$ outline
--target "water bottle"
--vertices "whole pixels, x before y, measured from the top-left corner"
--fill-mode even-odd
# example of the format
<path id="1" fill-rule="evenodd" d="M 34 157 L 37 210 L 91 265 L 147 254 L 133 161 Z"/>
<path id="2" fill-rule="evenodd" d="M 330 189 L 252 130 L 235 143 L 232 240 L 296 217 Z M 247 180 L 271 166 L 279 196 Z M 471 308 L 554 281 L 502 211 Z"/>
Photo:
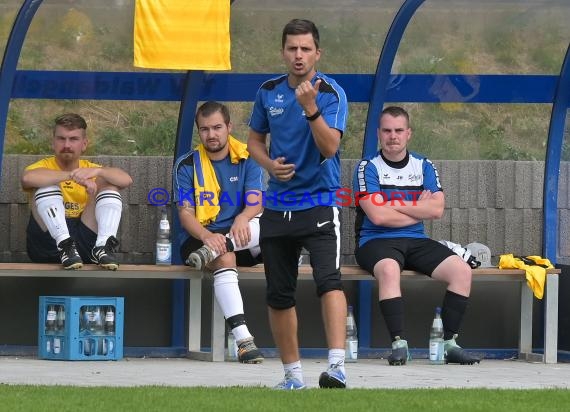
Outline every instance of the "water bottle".
<path id="1" fill-rule="evenodd" d="M 101 334 L 103 331 L 103 323 L 101 314 L 101 310 L 100 306 L 88 306 L 85 313 L 87 320 L 87 328 L 90 334 Z"/>
<path id="2" fill-rule="evenodd" d="M 110 338 L 107 340 L 106 353 L 106 354 L 111 355 L 115 354 L 114 353 L 114 338 Z"/>
<path id="3" fill-rule="evenodd" d="M 441 317 L 441 308 L 437 307 L 430 331 L 429 348 L 429 360 L 430 364 L 439 365 L 444 364 L 444 334 L 443 325 Z"/>
<path id="4" fill-rule="evenodd" d="M 170 226 L 169 222 L 166 208 L 162 208 L 161 213 L 157 235 L 156 248 L 156 265 L 171 265 L 172 245 L 170 239 Z"/>
<path id="5" fill-rule="evenodd" d="M 105 333 L 109 335 L 114 335 L 115 331 L 115 318 L 114 307 L 112 306 L 107 306 L 105 313 L 105 320 L 104 325 Z"/>
<path id="6" fill-rule="evenodd" d="M 63 334 L 65 330 L 65 320 L 66 316 L 65 313 L 65 309 L 63 305 L 59 305 L 57 312 L 56 319 L 56 328 L 58 332 Z"/>
<path id="7" fill-rule="evenodd" d="M 228 331 L 227 342 L 227 360 L 230 361 L 237 361 L 238 359 L 238 349 L 235 337 L 232 331 Z"/>
<path id="8" fill-rule="evenodd" d="M 55 334 L 56 330 L 56 321 L 57 315 L 55 307 L 55 305 L 49 305 L 48 308 L 46 316 L 45 327 L 45 333 L 48 334 Z"/>
<path id="9" fill-rule="evenodd" d="M 107 340 L 102 336 L 96 340 L 97 344 L 97 350 L 96 354 L 99 355 L 106 355 L 106 344 L 105 340 Z"/>
<path id="10" fill-rule="evenodd" d="M 80 320 L 79 331 L 80 335 L 84 335 L 88 334 L 88 327 L 90 315 L 89 308 L 88 306 L 82 306 L 80 310 Z"/>
<path id="11" fill-rule="evenodd" d="M 88 338 L 80 341 L 80 352 L 84 354 L 86 356 L 91 356 L 95 354 L 95 340 L 90 338 Z"/>
<path id="12" fill-rule="evenodd" d="M 345 362 L 356 362 L 358 357 L 358 342 L 356 322 L 354 316 L 353 307 L 349 305 L 348 307 L 346 323 L 346 329 Z"/>
<path id="13" fill-rule="evenodd" d="M 93 332 L 96 334 L 100 334 L 104 333 L 104 320 L 105 316 L 104 311 L 101 307 L 102 306 L 95 306 L 93 312 L 93 328 L 94 326 Z"/>
<path id="14" fill-rule="evenodd" d="M 60 354 L 62 349 L 63 344 L 61 339 L 58 337 L 54 337 L 53 346 L 53 353 L 56 354 Z"/>

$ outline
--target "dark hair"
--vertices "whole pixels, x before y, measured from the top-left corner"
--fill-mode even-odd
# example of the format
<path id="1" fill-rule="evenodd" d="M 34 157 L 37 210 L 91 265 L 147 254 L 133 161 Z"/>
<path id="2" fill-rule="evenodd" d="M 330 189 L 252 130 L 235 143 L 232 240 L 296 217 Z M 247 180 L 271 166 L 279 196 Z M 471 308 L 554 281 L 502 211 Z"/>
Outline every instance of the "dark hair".
<path id="1" fill-rule="evenodd" d="M 225 105 L 215 101 L 207 101 L 200 106 L 197 110 L 195 117 L 195 123 L 198 128 L 198 117 L 200 116 L 207 117 L 217 112 L 221 113 L 225 123 L 227 126 L 230 122 L 230 116 L 229 109 Z"/>
<path id="2" fill-rule="evenodd" d="M 317 49 L 319 49 L 319 43 L 320 39 L 318 30 L 316 26 L 312 21 L 301 19 L 294 19 L 287 23 L 284 28 L 282 35 L 282 47 L 283 49 L 286 41 L 287 35 L 312 34 L 315 44 Z"/>
<path id="3" fill-rule="evenodd" d="M 397 117 L 401 116 L 405 117 L 407 123 L 409 128 L 409 115 L 407 111 L 403 108 L 399 106 L 387 106 L 381 113 L 379 120 L 380 120 L 383 115 L 387 114 L 393 117 Z"/>
<path id="4" fill-rule="evenodd" d="M 54 122 L 54 133 L 55 131 L 55 127 L 61 126 L 68 130 L 82 129 L 85 130 L 87 129 L 87 124 L 84 118 L 78 114 L 72 113 L 67 113 L 59 116 L 55 118 Z"/>

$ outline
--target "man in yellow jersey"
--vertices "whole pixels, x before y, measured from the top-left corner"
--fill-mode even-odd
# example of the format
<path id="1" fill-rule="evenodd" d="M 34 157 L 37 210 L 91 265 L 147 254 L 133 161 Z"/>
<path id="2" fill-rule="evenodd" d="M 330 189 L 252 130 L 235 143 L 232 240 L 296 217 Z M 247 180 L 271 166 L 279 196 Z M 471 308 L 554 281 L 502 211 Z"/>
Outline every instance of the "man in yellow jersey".
<path id="1" fill-rule="evenodd" d="M 109 270 L 117 270 L 118 262 L 115 253 L 118 243 L 116 236 L 122 212 L 122 200 L 118 191 L 132 185 L 132 179 L 124 170 L 113 167 L 105 167 L 80 158 L 87 148 L 86 122 L 79 114 L 70 113 L 59 116 L 55 120 L 52 145 L 55 155 L 40 160 L 26 167 L 21 178 L 22 188 L 30 193 L 31 213 L 27 229 L 27 254 L 33 262 L 50 263 L 61 262 L 65 269 L 80 269 L 84 262 L 93 262 Z"/>

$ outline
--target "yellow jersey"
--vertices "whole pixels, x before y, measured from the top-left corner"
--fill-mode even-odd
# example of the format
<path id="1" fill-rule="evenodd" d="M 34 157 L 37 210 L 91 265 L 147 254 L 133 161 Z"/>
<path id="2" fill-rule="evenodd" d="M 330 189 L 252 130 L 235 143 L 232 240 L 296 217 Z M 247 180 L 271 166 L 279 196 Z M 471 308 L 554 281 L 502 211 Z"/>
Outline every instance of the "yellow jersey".
<path id="1" fill-rule="evenodd" d="M 76 218 L 80 217 L 88 201 L 89 197 L 85 187 L 71 180 L 59 182 L 59 185 L 62 191 L 66 218 Z M 56 162 L 55 156 L 42 159 L 26 167 L 25 170 L 31 170 L 40 168 L 44 168 L 52 170 L 60 171 L 62 170 Z M 79 163 L 80 168 L 97 168 L 103 166 L 80 158 Z"/>

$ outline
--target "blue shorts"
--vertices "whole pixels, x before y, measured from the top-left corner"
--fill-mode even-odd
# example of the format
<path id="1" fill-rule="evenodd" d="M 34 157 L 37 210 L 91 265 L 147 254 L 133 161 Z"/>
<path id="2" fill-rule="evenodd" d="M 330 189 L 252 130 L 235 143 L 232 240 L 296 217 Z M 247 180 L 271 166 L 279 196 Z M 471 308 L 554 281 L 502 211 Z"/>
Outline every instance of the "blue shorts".
<path id="1" fill-rule="evenodd" d="M 27 238 L 26 243 L 28 257 L 34 262 L 39 263 L 61 263 L 58 249 L 56 243 L 46 229 L 45 233 L 30 213 L 30 217 L 26 231 Z M 74 218 L 70 219 L 66 219 L 68 229 L 71 237 L 75 242 L 78 251 L 84 263 L 92 263 L 91 256 L 91 252 L 96 242 L 97 234 L 85 225 L 80 218 Z"/>

